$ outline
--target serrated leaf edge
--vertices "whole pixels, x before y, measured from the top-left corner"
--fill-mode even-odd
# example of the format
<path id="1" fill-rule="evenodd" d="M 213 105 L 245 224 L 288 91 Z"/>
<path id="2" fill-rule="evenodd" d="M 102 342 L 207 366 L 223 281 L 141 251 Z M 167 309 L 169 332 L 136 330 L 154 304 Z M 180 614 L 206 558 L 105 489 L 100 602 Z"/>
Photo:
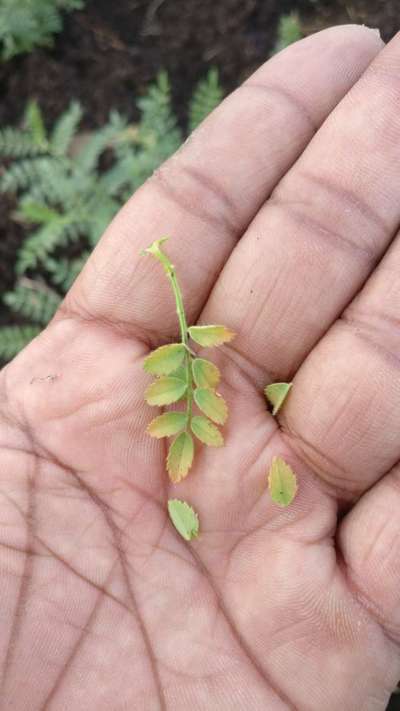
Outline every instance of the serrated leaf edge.
<path id="1" fill-rule="evenodd" d="M 157 378 L 148 385 L 145 391 L 144 396 L 146 403 L 153 407 L 160 407 L 169 405 L 178 402 L 181 397 L 186 393 L 187 389 L 187 383 L 179 378 L 176 378 L 172 375 L 163 375 Z M 155 403 L 150 403 L 148 400 L 148 392 L 153 385 L 158 382 L 163 378 L 174 379 L 185 384 L 185 388 L 182 393 L 177 400 L 173 400 L 168 402 L 163 403 L 162 405 Z"/>
<path id="2" fill-rule="evenodd" d="M 277 414 L 284 404 L 289 393 L 294 383 L 276 382 L 278 383 L 271 383 L 267 385 L 264 389 L 264 393 L 267 400 L 269 404 L 273 406 L 272 413 L 273 417 Z M 287 389 L 282 399 L 278 403 L 274 405 L 267 393 L 267 389 L 271 386 L 276 386 L 278 385 L 286 385 Z"/>
<path id="3" fill-rule="evenodd" d="M 161 439 L 165 437 L 169 437 L 176 436 L 182 432 L 185 428 L 187 423 L 187 416 L 185 412 L 177 412 L 177 414 L 184 415 L 185 422 L 180 429 L 176 431 L 169 435 L 165 434 L 166 435 L 159 435 L 153 434 L 150 430 L 151 426 L 158 420 L 165 415 L 174 414 L 175 411 L 171 410 L 161 414 L 152 419 L 147 426 L 146 431 L 150 436 L 156 439 Z"/>
<path id="4" fill-rule="evenodd" d="M 170 478 L 173 483 L 176 484 L 183 480 L 188 474 L 192 466 L 194 457 L 194 442 L 191 433 L 186 431 L 186 434 L 191 438 L 193 445 L 193 449 L 192 458 L 189 465 L 184 473 L 179 475 L 176 479 L 174 474 L 170 468 L 170 455 L 172 448 L 179 436 L 181 436 L 182 432 L 176 435 L 173 441 L 169 447 L 167 456 L 166 461 L 166 468 Z"/>
<path id="5" fill-rule="evenodd" d="M 169 499 L 167 504 L 169 517 L 175 529 L 185 540 L 189 541 L 194 539 L 199 536 L 199 529 L 200 525 L 198 513 L 185 501 L 177 499 Z M 190 537 L 188 538 L 181 533 L 176 527 L 171 514 L 170 509 L 170 503 L 177 503 L 181 504 L 192 512 L 197 523 L 197 529 L 194 533 L 192 530 Z"/>
<path id="6" fill-rule="evenodd" d="M 282 457 L 277 455 L 272 458 L 269 469 L 268 474 L 268 487 L 270 494 L 273 503 L 281 507 L 282 508 L 286 508 L 292 504 L 297 494 L 298 490 L 298 485 L 297 476 L 292 466 Z M 287 504 L 281 503 L 277 501 L 272 496 L 272 481 L 271 474 L 274 463 L 279 460 L 285 464 L 285 466 L 289 468 L 294 478 L 295 482 L 295 487 L 293 495 L 289 503 Z"/>
<path id="7" fill-rule="evenodd" d="M 228 405 L 223 396 L 219 393 L 213 388 L 208 388 L 202 387 L 194 389 L 194 399 L 197 406 L 202 413 L 204 415 L 214 423 L 223 426 L 226 422 L 228 418 L 229 412 Z M 196 390 L 206 390 L 211 392 L 223 403 L 224 407 L 224 420 L 216 420 L 210 415 L 204 411 L 198 403 L 196 397 Z"/>
<path id="8" fill-rule="evenodd" d="M 174 343 L 170 344 L 167 344 L 159 347 L 150 352 L 146 357 L 143 363 L 143 367 L 145 371 L 149 374 L 157 376 L 161 375 L 166 375 L 173 374 L 181 366 L 185 356 L 185 348 L 183 344 L 179 343 Z M 149 369 L 149 363 L 154 355 L 161 351 L 161 350 L 170 348 L 172 346 L 179 346 L 182 351 L 182 356 L 180 361 L 178 365 L 174 369 L 165 371 L 160 371 L 159 373 L 155 373 L 153 370 Z"/>

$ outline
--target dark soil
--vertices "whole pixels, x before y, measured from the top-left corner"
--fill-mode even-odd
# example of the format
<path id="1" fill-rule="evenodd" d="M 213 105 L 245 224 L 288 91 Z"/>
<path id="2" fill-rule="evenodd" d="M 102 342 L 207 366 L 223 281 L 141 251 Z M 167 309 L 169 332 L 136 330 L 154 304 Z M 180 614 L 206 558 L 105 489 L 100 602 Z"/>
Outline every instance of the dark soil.
<path id="1" fill-rule="evenodd" d="M 160 68 L 165 68 L 171 76 L 175 108 L 180 121 L 184 123 L 185 109 L 194 86 L 212 64 L 219 68 L 222 83 L 227 92 L 232 89 L 268 57 L 275 43 L 277 23 L 280 15 L 293 10 L 299 10 L 306 32 L 311 32 L 339 22 L 361 22 L 380 28 L 384 38 L 388 39 L 396 32 L 399 19 L 398 0 L 119 0 L 113 3 L 108 0 L 88 0 L 85 11 L 72 13 L 65 18 L 64 31 L 57 37 L 53 50 L 38 50 L 0 65 L 0 125 L 17 123 L 20 119 L 28 97 L 37 97 L 49 126 L 73 99 L 79 99 L 86 110 L 83 127 L 88 128 L 101 125 L 107 118 L 111 108 L 117 108 L 131 118 L 135 117 L 134 98 L 143 92 Z M 13 262 L 22 237 L 21 230 L 6 217 L 9 210 L 2 199 L 0 203 L 0 294 L 12 286 L 13 278 Z M 0 323 L 10 319 L 0 301 Z"/>
<path id="2" fill-rule="evenodd" d="M 397 0 L 236 0 L 122 0 L 111 4 L 108 0 L 88 0 L 85 11 L 72 13 L 65 18 L 64 31 L 58 36 L 53 50 L 37 50 L 0 66 L 0 124 L 13 123 L 21 116 L 28 95 L 37 97 L 50 124 L 74 97 L 80 99 L 86 110 L 86 126 L 99 125 L 105 121 L 112 106 L 132 116 L 134 97 L 142 92 L 161 67 L 167 69 L 173 82 L 175 103 L 181 118 L 194 84 L 206 71 L 210 64 L 218 65 L 223 85 L 229 91 L 266 59 L 275 42 L 277 21 L 280 15 L 293 9 L 300 11 L 307 32 L 341 22 L 362 22 L 380 28 L 385 39 L 389 39 L 397 30 L 400 14 Z"/>

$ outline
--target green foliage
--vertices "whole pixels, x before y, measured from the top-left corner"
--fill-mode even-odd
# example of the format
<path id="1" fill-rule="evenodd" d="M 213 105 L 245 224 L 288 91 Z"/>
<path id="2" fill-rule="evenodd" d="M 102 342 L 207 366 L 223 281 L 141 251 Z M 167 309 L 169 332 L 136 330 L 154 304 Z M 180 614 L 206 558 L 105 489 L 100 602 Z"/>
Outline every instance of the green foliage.
<path id="1" fill-rule="evenodd" d="M 216 68 L 211 68 L 208 73 L 205 79 L 200 81 L 194 93 L 189 106 L 189 131 L 194 130 L 212 110 L 218 106 L 222 99 L 223 93 L 219 82 L 218 71 Z"/>
<path id="2" fill-rule="evenodd" d="M 56 292 L 41 281 L 21 277 L 13 291 L 8 292 L 3 295 L 3 301 L 9 307 L 10 311 L 34 323 L 30 325 L 18 326 L 20 325 L 0 327 L 0 359 L 5 361 L 11 359 L 41 331 L 43 326 L 47 324 L 54 314 L 61 301 L 61 297 Z"/>
<path id="3" fill-rule="evenodd" d="M 277 40 L 274 48 L 273 53 L 279 52 L 286 47 L 302 38 L 303 37 L 303 33 L 298 13 L 296 12 L 291 12 L 290 14 L 282 15 L 279 21 L 277 35 Z"/>
<path id="4" fill-rule="evenodd" d="M 83 8 L 84 0 L 0 0 L 0 58 L 4 61 L 18 54 L 31 51 L 35 46 L 52 46 L 52 36 L 62 29 L 62 11 L 70 11 Z"/>
<path id="5" fill-rule="evenodd" d="M 146 431 L 152 436 L 158 438 L 176 435 L 168 450 L 166 466 L 171 482 L 177 483 L 186 477 L 192 465 L 194 456 L 194 443 L 192 432 L 201 443 L 211 447 L 218 447 L 224 444 L 223 436 L 213 422 L 222 425 L 227 421 L 228 409 L 225 400 L 214 390 L 220 380 L 220 373 L 217 367 L 209 361 L 198 357 L 189 346 L 190 338 L 199 344 L 207 347 L 220 345 L 231 340 L 234 336 L 233 332 L 223 326 L 217 325 L 188 327 L 180 288 L 173 265 L 161 248 L 166 238 L 154 242 L 146 251 L 161 263 L 173 289 L 180 328 L 181 342 L 159 347 L 148 355 L 144 362 L 145 371 L 157 377 L 147 388 L 144 398 L 150 406 L 163 406 L 185 400 L 185 411 L 173 411 L 160 415 L 151 421 Z M 203 414 L 192 414 L 195 404 Z"/>
<path id="6" fill-rule="evenodd" d="M 297 491 L 297 479 L 293 470 L 281 457 L 275 456 L 272 460 L 268 476 L 269 491 L 273 501 L 280 506 L 285 507 L 289 506 L 295 498 Z"/>
<path id="7" fill-rule="evenodd" d="M 12 311 L 39 325 L 46 325 L 53 316 L 61 301 L 61 297 L 53 290 L 38 281 L 22 278 L 17 284 L 16 288 L 12 292 L 7 292 L 4 296 L 4 301 Z"/>
<path id="8" fill-rule="evenodd" d="M 272 407 L 272 415 L 276 416 L 283 405 L 287 397 L 292 386 L 292 383 L 279 382 L 277 383 L 272 383 L 266 386 L 264 390 L 265 395 L 268 401 Z"/>
<path id="9" fill-rule="evenodd" d="M 172 344 L 170 345 L 162 346 L 153 351 L 146 359 L 144 365 L 146 372 L 157 376 L 164 375 L 168 375 L 175 372 L 182 364 L 185 354 L 185 346 L 182 344 Z"/>
<path id="10" fill-rule="evenodd" d="M 0 329 L 0 359 L 6 361 L 11 359 L 31 341 L 34 337 L 40 333 L 41 329 L 39 326 L 34 326 L 30 325 L 26 326 L 17 326 L 5 326 Z"/>
<path id="11" fill-rule="evenodd" d="M 176 529 L 185 540 L 189 541 L 195 538 L 199 535 L 199 520 L 198 515 L 187 502 L 174 499 L 170 499 L 168 502 L 168 511 L 171 520 Z"/>
<path id="12" fill-rule="evenodd" d="M 84 250 L 80 255 L 80 256 L 73 259 L 64 258 L 56 259 L 49 257 L 46 260 L 46 268 L 51 280 L 54 285 L 60 289 L 62 293 L 66 293 L 70 288 L 78 275 L 83 268 L 90 255 L 89 251 Z"/>
<path id="13" fill-rule="evenodd" d="M 224 326 L 218 325 L 202 325 L 200 326 L 195 326 L 189 327 L 188 331 L 190 336 L 195 342 L 204 347 L 210 347 L 218 346 L 226 342 L 228 342 L 234 338 L 235 333 Z"/>
<path id="14" fill-rule="evenodd" d="M 118 210 L 133 192 L 152 174 L 154 170 L 180 146 L 184 138 L 171 108 L 171 93 L 167 75 L 162 71 L 146 94 L 137 101 L 141 114 L 139 122 L 133 125 L 117 112 L 113 110 L 106 125 L 91 133 L 79 133 L 83 111 L 79 103 L 73 101 L 49 132 L 39 106 L 35 101 L 28 102 L 21 128 L 7 127 L 0 129 L 0 192 L 15 196 L 18 206 L 12 216 L 23 227 L 26 237 L 17 255 L 17 285 L 14 291 L 5 295 L 4 300 L 10 311 L 35 324 L 45 325 L 60 299 L 67 291 L 83 267 L 93 247 Z M 193 126 L 192 112 L 201 120 L 221 95 L 216 72 L 211 71 L 195 92 L 191 103 L 189 124 Z M 19 343 L 26 343 L 19 332 L 15 334 L 15 348 L 0 349 L 0 358 L 5 358 L 4 353 L 17 353 Z M 13 336 L 7 329 L 7 343 Z"/>

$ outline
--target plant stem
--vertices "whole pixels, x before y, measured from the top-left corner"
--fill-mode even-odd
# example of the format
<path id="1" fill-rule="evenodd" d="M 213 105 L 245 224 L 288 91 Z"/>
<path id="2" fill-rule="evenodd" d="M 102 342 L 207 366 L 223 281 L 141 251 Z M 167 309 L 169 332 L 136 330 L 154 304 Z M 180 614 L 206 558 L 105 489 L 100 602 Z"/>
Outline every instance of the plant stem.
<path id="1" fill-rule="evenodd" d="M 179 321 L 181 337 L 182 343 L 186 346 L 188 346 L 188 328 L 185 315 L 182 294 L 176 275 L 173 265 L 171 264 L 167 272 L 167 275 L 170 281 L 173 291 L 175 297 L 176 305 L 176 309 Z"/>
<path id="2" fill-rule="evenodd" d="M 186 431 L 190 425 L 192 413 L 193 399 L 193 391 L 192 368 L 191 362 L 192 358 L 188 343 L 188 328 L 184 308 L 182 292 L 176 275 L 174 266 L 165 253 L 161 250 L 160 246 L 167 238 L 155 241 L 146 251 L 151 254 L 160 261 L 169 280 L 174 294 L 176 305 L 176 310 L 178 317 L 182 344 L 185 346 L 186 350 L 185 361 L 186 359 L 187 384 L 187 420 Z"/>
<path id="3" fill-rule="evenodd" d="M 174 266 L 170 264 L 169 268 L 165 267 L 166 272 L 172 287 L 176 303 L 176 309 L 179 321 L 182 344 L 187 348 L 185 358 L 186 362 L 187 384 L 187 409 L 186 407 L 187 418 L 186 431 L 190 426 L 192 413 L 193 399 L 192 367 L 191 363 L 192 357 L 188 349 L 188 328 L 185 314 L 181 289 L 175 273 Z"/>

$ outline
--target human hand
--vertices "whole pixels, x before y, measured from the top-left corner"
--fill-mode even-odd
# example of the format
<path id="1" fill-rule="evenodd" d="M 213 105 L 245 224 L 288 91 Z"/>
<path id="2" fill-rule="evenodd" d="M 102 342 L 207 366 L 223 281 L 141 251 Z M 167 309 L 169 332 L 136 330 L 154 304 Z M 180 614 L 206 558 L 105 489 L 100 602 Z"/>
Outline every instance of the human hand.
<path id="1" fill-rule="evenodd" d="M 1 708 L 21 711 L 230 710 L 373 711 L 383 709 L 400 673 L 400 602 L 399 369 L 400 245 L 394 237 L 399 223 L 399 38 L 383 50 L 376 32 L 351 26 L 326 31 L 293 46 L 267 63 L 221 106 L 133 198 L 115 219 L 48 329 L 0 373 Z M 172 236 L 167 249 L 178 268 L 190 321 L 221 322 L 238 332 L 235 341 L 217 352 L 224 379 L 220 390 L 231 407 L 224 449 L 200 449 L 188 478 L 175 487 L 169 484 L 164 464 L 164 446 L 146 435 L 146 426 L 155 413 L 142 399 L 149 378 L 141 367 L 148 350 L 177 337 L 177 323 L 172 296 L 158 265 L 138 252 L 166 233 Z M 279 509 L 269 498 L 265 479 L 273 455 L 282 455 L 296 471 L 300 491 L 289 509 Z M 188 544 L 181 540 L 165 515 L 168 497 L 184 498 L 200 513 L 201 537 Z M 294 386 L 277 423 L 267 412 L 262 392 L 267 382 L 293 379 Z"/>

